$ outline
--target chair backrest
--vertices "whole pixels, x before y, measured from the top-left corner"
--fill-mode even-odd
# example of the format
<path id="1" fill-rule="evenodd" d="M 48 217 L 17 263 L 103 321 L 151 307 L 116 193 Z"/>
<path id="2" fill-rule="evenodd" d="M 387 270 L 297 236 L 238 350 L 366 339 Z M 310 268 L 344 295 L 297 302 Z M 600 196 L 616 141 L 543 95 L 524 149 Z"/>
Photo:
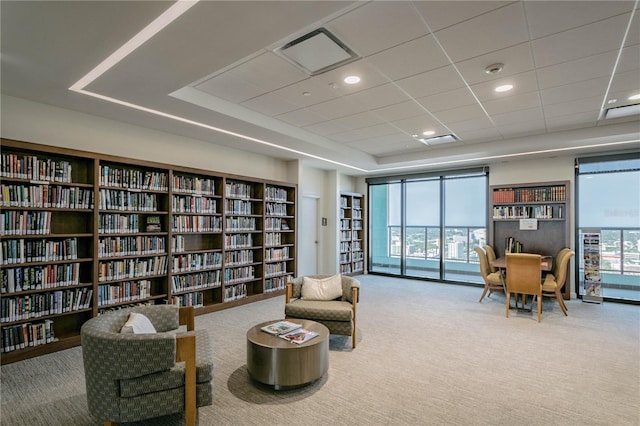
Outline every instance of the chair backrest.
<path id="1" fill-rule="evenodd" d="M 506 256 L 506 277 L 507 291 L 511 293 L 524 294 L 541 295 L 542 284 L 541 281 L 541 255 L 537 254 L 532 254 L 520 253 L 514 254 L 508 253 Z"/>
<path id="2" fill-rule="evenodd" d="M 570 249 L 565 247 L 560 250 L 559 251 L 556 256 L 555 259 L 553 270 L 553 275 L 557 278 L 560 272 L 560 266 L 562 262 L 563 258 L 565 254 L 571 251 Z"/>
<path id="3" fill-rule="evenodd" d="M 484 280 L 485 278 L 486 281 L 486 277 L 491 273 L 487 256 L 483 248 L 479 247 L 474 247 L 474 251 L 478 254 L 480 268 L 480 272 Z"/>
<path id="4" fill-rule="evenodd" d="M 561 288 L 564 284 L 566 279 L 568 267 L 568 263 L 571 257 L 576 253 L 570 249 L 564 253 L 559 261 L 557 261 L 557 271 L 554 275 L 556 279 L 556 285 Z"/>
<path id="5" fill-rule="evenodd" d="M 489 266 L 490 272 L 495 272 L 499 269 L 495 267 L 490 264 L 496 259 L 496 255 L 494 250 L 492 246 L 488 245 L 486 245 L 483 247 L 486 253 L 487 258 Z"/>

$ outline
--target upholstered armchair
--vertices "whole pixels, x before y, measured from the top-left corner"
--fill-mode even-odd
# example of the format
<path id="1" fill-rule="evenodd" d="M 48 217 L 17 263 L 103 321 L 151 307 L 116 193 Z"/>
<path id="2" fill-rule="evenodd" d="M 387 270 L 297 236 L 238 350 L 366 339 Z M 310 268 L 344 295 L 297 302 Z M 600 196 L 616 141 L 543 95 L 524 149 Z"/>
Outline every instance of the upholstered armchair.
<path id="1" fill-rule="evenodd" d="M 343 275 L 311 275 L 304 277 L 289 278 L 286 286 L 285 317 L 289 319 L 306 319 L 318 322 L 326 326 L 331 334 L 352 336 L 352 348 L 356 348 L 356 305 L 359 300 L 359 293 L 360 283 L 355 278 Z M 318 298 L 306 298 L 302 286 L 314 281 L 330 280 L 336 276 L 340 283 L 341 291 L 333 295 L 336 297 L 329 300 L 318 300 Z"/>
<path id="2" fill-rule="evenodd" d="M 81 339 L 88 405 L 91 414 L 106 425 L 122 422 L 130 422 L 184 412 L 185 424 L 194 426 L 197 407 L 211 405 L 213 397 L 213 355 L 209 338 L 205 330 L 194 330 L 193 307 L 181 308 L 175 305 L 153 305 L 129 308 L 102 314 L 87 321 L 81 328 Z M 123 331 L 123 327 L 128 321 L 132 312 L 143 315 L 142 319 L 154 330 L 141 330 L 144 334 Z"/>

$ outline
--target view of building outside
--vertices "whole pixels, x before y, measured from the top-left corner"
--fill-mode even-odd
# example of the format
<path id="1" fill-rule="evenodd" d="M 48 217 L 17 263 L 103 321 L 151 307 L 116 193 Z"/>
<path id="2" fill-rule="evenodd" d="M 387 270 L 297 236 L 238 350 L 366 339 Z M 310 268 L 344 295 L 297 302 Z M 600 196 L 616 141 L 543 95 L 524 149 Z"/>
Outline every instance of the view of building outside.
<path id="1" fill-rule="evenodd" d="M 581 164 L 577 182 L 578 192 L 578 233 L 595 230 L 600 233 L 600 266 L 603 297 L 633 300 L 640 300 L 640 160 L 631 160 L 622 162 Z M 579 270 L 578 283 L 584 280 L 583 256 L 577 249 L 576 258 Z M 583 294 L 583 286 L 579 285 L 579 293 Z"/>

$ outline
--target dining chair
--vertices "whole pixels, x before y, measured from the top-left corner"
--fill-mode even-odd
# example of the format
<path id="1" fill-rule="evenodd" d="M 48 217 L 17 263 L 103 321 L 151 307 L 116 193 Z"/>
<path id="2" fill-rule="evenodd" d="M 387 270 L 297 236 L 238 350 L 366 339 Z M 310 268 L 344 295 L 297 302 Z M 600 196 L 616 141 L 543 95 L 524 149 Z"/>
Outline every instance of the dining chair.
<path id="1" fill-rule="evenodd" d="M 561 291 L 566 279 L 568 267 L 568 263 L 575 252 L 569 249 L 563 252 L 556 258 L 556 262 L 553 274 L 547 274 L 542 286 L 542 295 L 548 297 L 555 297 L 565 316 L 567 316 L 567 308 L 564 302 L 562 293 Z"/>
<path id="2" fill-rule="evenodd" d="M 500 290 L 504 291 L 504 283 L 500 272 L 491 272 L 490 265 L 487 254 L 483 248 L 479 247 L 475 247 L 474 250 L 478 255 L 481 275 L 485 283 L 482 295 L 481 296 L 479 301 L 480 303 L 489 291 L 489 296 L 496 290 Z"/>
<path id="3" fill-rule="evenodd" d="M 489 268 L 491 273 L 498 272 L 498 268 L 493 266 L 492 263 L 496 258 L 495 250 L 494 250 L 492 246 L 488 245 L 486 245 L 483 247 L 487 257 L 489 264 Z"/>
<path id="4" fill-rule="evenodd" d="M 542 304 L 541 259 L 541 255 L 537 254 L 519 253 L 507 253 L 506 258 L 507 271 L 506 278 L 506 317 L 509 318 L 510 304 L 510 293 L 535 296 L 537 300 L 538 316 L 538 323 L 541 319 Z"/>

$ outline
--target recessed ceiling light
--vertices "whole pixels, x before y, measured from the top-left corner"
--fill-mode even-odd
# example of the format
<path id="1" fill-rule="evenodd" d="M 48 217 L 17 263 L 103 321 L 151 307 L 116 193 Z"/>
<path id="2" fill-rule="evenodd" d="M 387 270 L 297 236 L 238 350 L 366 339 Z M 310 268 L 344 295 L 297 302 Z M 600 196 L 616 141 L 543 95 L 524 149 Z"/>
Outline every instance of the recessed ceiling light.
<path id="1" fill-rule="evenodd" d="M 511 90 L 513 87 L 514 86 L 510 84 L 507 84 L 496 87 L 494 90 L 497 92 L 505 92 Z"/>
<path id="2" fill-rule="evenodd" d="M 422 132 L 422 135 L 426 136 L 430 136 L 435 134 L 435 131 L 431 130 L 427 130 L 427 131 Z"/>
<path id="3" fill-rule="evenodd" d="M 638 94 L 636 94 L 629 97 L 628 100 L 640 100 L 640 93 Z"/>
<path id="4" fill-rule="evenodd" d="M 350 84 L 356 84 L 360 82 L 361 80 L 362 79 L 358 76 L 353 75 L 351 76 L 347 76 L 344 80 L 345 83 Z"/>
<path id="5" fill-rule="evenodd" d="M 310 92 L 306 91 L 302 93 L 304 97 L 305 96 L 310 96 L 311 94 Z"/>
<path id="6" fill-rule="evenodd" d="M 491 65 L 490 65 L 485 68 L 485 73 L 490 74 L 496 74 L 502 71 L 504 64 L 500 63 L 496 63 Z"/>

